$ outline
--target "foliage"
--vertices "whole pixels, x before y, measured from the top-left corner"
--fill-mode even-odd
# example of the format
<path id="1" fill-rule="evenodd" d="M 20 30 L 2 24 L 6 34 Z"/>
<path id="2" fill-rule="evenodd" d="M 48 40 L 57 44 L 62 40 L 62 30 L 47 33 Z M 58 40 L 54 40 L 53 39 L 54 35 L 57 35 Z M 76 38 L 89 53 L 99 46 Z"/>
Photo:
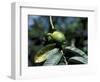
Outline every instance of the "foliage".
<path id="1" fill-rule="evenodd" d="M 88 63 L 88 54 L 87 56 L 88 50 L 87 51 L 88 44 L 88 40 L 87 29 L 88 19 L 84 17 L 68 17 L 54 16 L 53 15 L 51 19 L 50 17 L 52 16 L 36 16 L 29 15 L 28 18 L 28 65 L 31 66 L 40 66 L 45 65 L 43 66 L 50 65 L 65 65 L 80 64 L 84 64 Z"/>

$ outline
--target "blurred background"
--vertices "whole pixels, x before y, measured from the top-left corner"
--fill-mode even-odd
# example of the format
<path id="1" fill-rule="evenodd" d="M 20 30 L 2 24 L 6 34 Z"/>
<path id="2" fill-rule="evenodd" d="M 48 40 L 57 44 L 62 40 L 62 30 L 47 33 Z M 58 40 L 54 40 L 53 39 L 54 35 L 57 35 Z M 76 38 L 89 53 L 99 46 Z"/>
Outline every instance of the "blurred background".
<path id="1" fill-rule="evenodd" d="M 54 27 L 55 25 L 56 30 L 63 32 L 65 36 L 67 41 L 67 45 L 70 46 L 71 46 L 71 43 L 74 39 L 75 41 L 75 45 L 74 43 L 75 47 L 76 47 L 80 49 L 86 53 L 87 55 L 88 49 L 87 50 L 88 44 L 87 42 L 88 38 L 88 18 L 84 17 L 69 17 L 65 16 L 67 17 L 59 16 L 52 16 Z M 49 19 L 49 16 L 39 16 L 29 15 L 28 18 L 28 65 L 30 66 L 34 66 L 36 65 L 32 63 L 32 59 L 37 52 L 43 47 L 44 47 L 44 39 L 45 33 L 46 35 L 49 31 L 50 33 L 51 27 Z"/>

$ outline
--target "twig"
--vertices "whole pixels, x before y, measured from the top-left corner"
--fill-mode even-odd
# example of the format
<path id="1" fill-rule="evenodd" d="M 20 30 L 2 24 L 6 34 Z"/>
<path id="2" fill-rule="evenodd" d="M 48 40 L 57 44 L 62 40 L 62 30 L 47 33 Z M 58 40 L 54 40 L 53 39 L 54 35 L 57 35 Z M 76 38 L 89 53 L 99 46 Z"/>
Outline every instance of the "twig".
<path id="1" fill-rule="evenodd" d="M 63 55 L 64 61 L 67 66 L 68 63 L 65 56 Z M 63 53 L 63 51 L 61 49 L 62 55 Z"/>
<path id="2" fill-rule="evenodd" d="M 71 42 L 71 47 L 75 47 L 75 39 L 72 39 Z"/>
<path id="3" fill-rule="evenodd" d="M 53 24 L 52 17 L 51 15 L 50 18 L 50 23 L 53 30 L 55 28 Z"/>
<path id="4" fill-rule="evenodd" d="M 64 61 L 67 66 L 68 63 L 64 55 L 63 54 Z"/>

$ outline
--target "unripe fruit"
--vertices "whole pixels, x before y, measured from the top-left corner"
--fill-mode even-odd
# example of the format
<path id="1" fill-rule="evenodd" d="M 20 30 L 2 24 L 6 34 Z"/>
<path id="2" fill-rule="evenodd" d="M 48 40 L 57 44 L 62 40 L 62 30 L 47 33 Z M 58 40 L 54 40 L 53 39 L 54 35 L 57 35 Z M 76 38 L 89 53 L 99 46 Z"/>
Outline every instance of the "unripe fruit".
<path id="1" fill-rule="evenodd" d="M 62 32 L 56 31 L 52 32 L 54 33 L 50 33 L 51 38 L 56 41 L 59 42 L 64 42 L 65 40 L 65 36 Z"/>

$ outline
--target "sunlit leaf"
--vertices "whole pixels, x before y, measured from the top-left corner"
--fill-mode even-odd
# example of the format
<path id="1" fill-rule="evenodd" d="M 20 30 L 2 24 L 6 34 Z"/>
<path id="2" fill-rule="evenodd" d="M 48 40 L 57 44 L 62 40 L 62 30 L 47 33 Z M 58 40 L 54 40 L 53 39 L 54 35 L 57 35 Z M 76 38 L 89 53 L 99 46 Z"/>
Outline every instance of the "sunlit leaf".
<path id="1" fill-rule="evenodd" d="M 54 46 L 57 44 L 50 44 L 46 46 L 41 49 L 39 50 L 41 51 L 38 51 L 33 60 L 34 60 L 35 63 L 40 63 L 46 60 L 49 54 L 47 52 L 56 47 Z"/>

